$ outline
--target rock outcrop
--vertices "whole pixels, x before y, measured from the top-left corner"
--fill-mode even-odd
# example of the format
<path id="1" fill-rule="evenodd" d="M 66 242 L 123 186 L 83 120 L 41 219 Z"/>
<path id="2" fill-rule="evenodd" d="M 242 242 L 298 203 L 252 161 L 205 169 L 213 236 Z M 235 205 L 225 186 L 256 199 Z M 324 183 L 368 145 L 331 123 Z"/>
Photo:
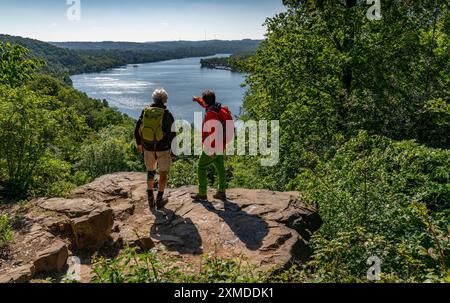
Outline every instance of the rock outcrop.
<path id="1" fill-rule="evenodd" d="M 9 257 L 10 260 L 3 260 L 0 264 L 0 283 L 5 283 L 12 282 L 21 283 L 29 281 L 35 275 L 41 273 L 46 273 L 60 271 L 64 268 L 69 254 L 68 245 L 63 241 L 59 239 L 39 226 L 33 225 L 30 229 L 21 233 L 16 233 Z"/>
<path id="2" fill-rule="evenodd" d="M 228 192 L 229 197 L 228 201 L 211 200 L 203 203 L 194 203 L 189 195 L 197 189 L 190 187 L 168 190 L 169 203 L 164 210 L 150 212 L 146 199 L 146 175 L 139 173 L 120 173 L 101 177 L 92 183 L 75 190 L 70 199 L 40 199 L 12 210 L 20 219 L 16 222 L 15 241 L 10 250 L 9 259 L 0 263 L 0 282 L 28 282 L 34 275 L 44 272 L 61 271 L 69 255 L 98 250 L 106 245 L 119 249 L 128 246 L 147 250 L 156 247 L 162 254 L 175 255 L 188 262 L 196 262 L 205 254 L 223 257 L 239 257 L 247 260 L 261 270 L 281 268 L 293 259 L 305 257 L 308 253 L 308 241 L 312 233 L 320 227 L 321 221 L 315 209 L 303 205 L 299 199 L 298 193 L 292 192 L 281 193 L 264 190 L 233 189 Z"/>
<path id="3" fill-rule="evenodd" d="M 81 250 L 89 248 L 92 249 L 100 249 L 108 239 L 111 233 L 114 222 L 113 209 L 107 204 L 100 201 L 95 201 L 88 199 L 46 199 L 37 201 L 38 208 L 47 212 L 41 222 L 49 229 L 58 234 L 68 234 L 73 247 Z"/>

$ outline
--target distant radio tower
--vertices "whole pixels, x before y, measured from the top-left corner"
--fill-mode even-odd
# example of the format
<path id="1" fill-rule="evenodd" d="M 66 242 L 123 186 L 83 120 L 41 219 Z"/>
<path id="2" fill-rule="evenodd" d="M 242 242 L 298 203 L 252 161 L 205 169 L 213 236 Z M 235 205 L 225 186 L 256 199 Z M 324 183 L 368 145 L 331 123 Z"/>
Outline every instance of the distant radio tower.
<path id="1" fill-rule="evenodd" d="M 205 29 L 205 41 L 207 41 L 207 31 Z"/>

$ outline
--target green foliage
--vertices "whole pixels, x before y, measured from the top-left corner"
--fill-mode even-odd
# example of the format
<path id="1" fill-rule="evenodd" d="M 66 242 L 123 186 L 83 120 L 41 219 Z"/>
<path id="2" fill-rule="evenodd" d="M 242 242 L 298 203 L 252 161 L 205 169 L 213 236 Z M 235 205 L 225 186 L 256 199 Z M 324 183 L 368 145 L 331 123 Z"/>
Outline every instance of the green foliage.
<path id="1" fill-rule="evenodd" d="M 303 265 L 296 265 L 289 270 L 278 275 L 274 278 L 281 281 L 296 282 L 333 283 L 361 283 L 368 282 L 366 274 L 369 267 L 366 262 L 370 256 L 377 256 L 381 261 L 381 282 L 409 283 L 440 282 L 448 282 L 449 274 L 448 267 L 450 260 L 450 250 L 449 241 L 450 231 L 443 230 L 432 223 L 433 234 L 423 229 L 417 231 L 421 234 L 416 238 L 400 238 L 396 240 L 389 240 L 383 236 L 368 232 L 363 227 L 357 227 L 347 232 L 340 232 L 332 237 L 326 237 L 320 232 L 313 237 L 312 244 L 315 250 L 312 260 Z M 420 243 L 428 243 L 425 248 Z"/>
<path id="2" fill-rule="evenodd" d="M 65 161 L 48 154 L 39 159 L 31 181 L 29 195 L 33 197 L 64 197 L 69 195 L 76 185 L 83 185 L 81 184 L 77 184 L 72 177 L 72 165 Z"/>
<path id="3" fill-rule="evenodd" d="M 266 189 L 275 190 L 280 189 L 280 184 L 272 174 L 275 168 L 267 168 L 261 167 L 261 165 L 259 157 L 245 156 L 230 156 L 232 157 L 227 157 L 226 164 L 228 175 L 228 184 L 230 188 Z"/>
<path id="4" fill-rule="evenodd" d="M 367 259 L 375 254 L 383 260 L 383 281 L 404 281 L 408 282 L 445 281 L 448 277 L 449 257 L 447 229 L 450 218 L 450 158 L 448 89 L 449 85 L 448 42 L 449 11 L 447 2 L 439 0 L 415 1 L 384 1 L 382 7 L 382 21 L 370 21 L 365 17 L 368 7 L 364 1 L 322 1 L 285 0 L 288 10 L 267 21 L 267 38 L 245 65 L 249 89 L 244 102 L 246 117 L 255 119 L 280 120 L 281 134 L 280 151 L 281 163 L 273 168 L 261 168 L 254 159 L 232 159 L 233 186 L 250 184 L 281 190 L 299 190 L 307 203 L 316 204 L 325 224 L 311 242 L 316 252 L 307 267 L 297 266 L 274 277 L 280 281 L 345 282 L 366 282 Z"/>
<path id="5" fill-rule="evenodd" d="M 9 222 L 9 216 L 5 214 L 1 214 L 3 215 L 0 215 L 0 249 L 2 249 L 8 245 L 13 240 L 12 229 L 12 228 Z"/>
<path id="6" fill-rule="evenodd" d="M 420 217 L 428 232 L 426 235 L 426 243 L 427 248 L 423 246 L 419 246 L 417 250 L 421 256 L 431 258 L 432 262 L 435 266 L 435 268 L 427 269 L 427 282 L 442 282 L 446 281 L 449 282 L 450 274 L 450 229 L 449 218 L 442 220 L 440 225 L 436 224 L 436 220 L 431 216 L 429 211 L 425 205 L 417 202 L 412 206 Z M 446 230 L 439 227 L 441 226 L 446 227 Z M 435 264 L 439 264 L 439 267 Z"/>
<path id="7" fill-rule="evenodd" d="M 281 166 L 273 174 L 281 183 L 280 189 L 291 189 L 284 187 L 304 168 L 314 168 L 318 161 L 333 155 L 335 148 L 362 130 L 396 139 L 415 139 L 430 146 L 445 148 L 450 147 L 448 125 L 441 120 L 449 121 L 442 112 L 429 109 L 431 100 L 440 100 L 440 109 L 448 107 L 449 66 L 448 61 L 448 7 L 446 1 L 436 0 L 422 1 L 420 5 L 402 1 L 384 1 L 383 6 L 383 20 L 371 21 L 365 17 L 368 7 L 364 1 L 349 1 L 341 5 L 333 1 L 290 1 L 288 11 L 268 20 L 267 38 L 246 65 L 248 93 L 245 99 L 245 109 L 251 118 L 281 121 Z"/>
<path id="8" fill-rule="evenodd" d="M 39 94 L 53 97 L 60 101 L 64 106 L 74 108 L 79 116 L 84 117 L 86 124 L 93 130 L 98 131 L 106 127 L 113 125 L 128 125 L 133 123 L 132 119 L 114 109 L 110 108 L 105 100 L 102 101 L 89 98 L 85 93 L 80 92 L 69 86 L 64 85 L 58 80 L 50 76 L 43 75 L 39 75 L 33 80 L 28 83 L 29 88 Z"/>
<path id="9" fill-rule="evenodd" d="M 191 158 L 185 158 L 176 160 L 173 164 L 170 170 L 169 181 L 169 186 L 173 188 L 178 188 L 184 186 L 194 185 L 198 184 L 197 181 L 197 167 L 196 160 Z"/>
<path id="10" fill-rule="evenodd" d="M 78 156 L 78 161 L 76 165 L 77 170 L 86 173 L 90 180 L 92 180 L 103 175 L 116 172 L 126 171 L 143 170 L 142 159 L 138 155 L 134 145 L 132 136 L 134 133 L 131 126 L 114 126 L 101 130 L 94 140 L 89 140 L 86 144 L 82 146 Z"/>
<path id="11" fill-rule="evenodd" d="M 231 188 L 268 189 L 276 189 L 279 185 L 270 175 L 270 169 L 265 169 L 260 167 L 260 159 L 257 157 L 251 157 L 231 156 L 226 158 L 225 164 L 227 173 L 228 187 Z M 182 157 L 175 160 L 170 170 L 169 183 L 170 187 L 175 188 L 184 186 L 197 185 L 197 163 L 198 159 L 195 157 Z M 208 172 L 208 177 L 209 185 L 216 187 L 217 179 L 215 175 L 215 170 L 212 166 Z"/>
<path id="12" fill-rule="evenodd" d="M 200 283 L 258 283 L 265 282 L 267 276 L 263 274 L 256 274 L 254 268 L 244 263 L 240 258 L 228 259 L 223 259 L 212 256 L 205 256 L 199 275 L 193 277 L 193 282 Z"/>
<path id="13" fill-rule="evenodd" d="M 423 282 L 431 277 L 430 272 L 440 279 L 444 277 L 450 263 L 450 249 L 447 230 L 450 219 L 450 152 L 446 150 L 431 149 L 410 141 L 398 142 L 362 132 L 337 151 L 333 159 L 317 167 L 315 171 L 306 172 L 298 176 L 295 183 L 297 188 L 302 191 L 304 197 L 318 204 L 320 214 L 324 222 L 319 234 L 315 236 L 312 242 L 315 249 L 314 260 L 308 265 L 314 268 L 314 277 L 325 282 L 363 282 L 367 268 L 366 261 L 370 256 L 377 256 L 383 260 L 383 271 L 387 280 L 414 282 Z M 434 252 L 432 257 L 425 258 L 418 251 L 427 251 Z M 429 215 L 427 208 L 431 210 Z"/>
<path id="14" fill-rule="evenodd" d="M 2 144 L 0 148 L 0 155 L 3 160 L 8 179 L 9 189 L 13 190 L 13 196 L 25 196 L 31 182 L 37 166 L 41 158 L 53 149 L 57 149 L 66 139 L 66 129 L 77 129 L 75 124 L 82 123 L 78 120 L 69 120 L 70 112 L 54 108 L 54 101 L 49 98 L 39 96 L 24 87 L 11 89 L 4 87 L 0 87 L 0 129 L 2 130 L 0 137 Z"/>
<path id="15" fill-rule="evenodd" d="M 365 1 L 285 0 L 288 10 L 267 21 L 267 38 L 254 55 L 246 60 L 214 59 L 203 61 L 204 65 L 235 65 L 248 73 L 247 82 L 249 89 L 245 98 L 246 118 L 281 121 L 281 163 L 273 168 L 261 168 L 258 157 L 229 157 L 227 169 L 231 187 L 267 188 L 275 190 L 299 190 L 306 203 L 318 205 L 324 224 L 311 241 L 315 253 L 309 262 L 269 276 L 255 275 L 238 260 L 205 259 L 199 269 L 191 267 L 192 275 L 182 274 L 182 269 L 172 266 L 174 260 L 162 258 L 154 251 L 141 254 L 129 249 L 114 260 L 95 259 L 93 282 L 256 282 L 263 281 L 304 282 L 367 282 L 367 258 L 377 255 L 382 261 L 382 282 L 449 282 L 450 162 L 450 117 L 448 93 L 450 78 L 448 59 L 449 10 L 447 0 L 406 1 L 383 1 L 382 21 L 369 21 L 365 15 L 368 8 Z M 1 36 L 2 40 L 15 39 L 30 46 L 31 54 L 21 47 L 3 46 L 0 50 L 0 139 L 0 182 L 9 196 L 32 195 L 62 195 L 75 185 L 80 185 L 106 173 L 127 170 L 143 170 L 143 162 L 133 142 L 133 120 L 108 107 L 106 101 L 94 100 L 66 85 L 68 73 L 95 71 L 119 65 L 222 52 L 214 42 L 199 42 L 200 50 L 188 42 L 179 42 L 177 50 L 168 51 L 173 44 L 84 43 L 60 44 L 77 50 L 61 49 L 38 41 Z M 196 184 L 195 161 L 183 157 L 174 163 L 170 180 L 172 187 Z M 66 84 L 48 76 L 34 74 L 39 63 L 32 58 L 46 58 L 49 64 L 43 71 L 62 79 Z"/>
<path id="16" fill-rule="evenodd" d="M 437 98 L 439 99 L 434 99 L 427 102 L 424 110 L 432 116 L 436 125 L 440 125 L 444 127 L 445 128 L 449 126 L 450 124 L 450 106 L 449 102 L 441 98 Z"/>
<path id="17" fill-rule="evenodd" d="M 43 65 L 43 61 L 29 60 L 24 58 L 28 53 L 27 49 L 19 45 L 12 45 L 8 43 L 3 44 L 0 40 L 0 84 L 6 85 L 12 87 L 16 87 L 21 85 L 32 77 L 32 73 L 38 69 L 39 67 Z"/>
<path id="18" fill-rule="evenodd" d="M 160 262 L 156 257 L 156 251 L 152 251 L 142 254 L 138 254 L 135 249 L 128 249 L 115 259 L 111 260 L 103 258 L 94 258 L 92 271 L 93 277 L 91 282 L 96 283 L 151 283 L 168 282 L 177 279 L 178 274 L 177 269 L 169 269 Z"/>
<path id="19" fill-rule="evenodd" d="M 94 258 L 92 271 L 93 275 L 92 282 L 95 283 L 252 283 L 264 281 L 265 276 L 254 274 L 252 268 L 242 263 L 239 259 L 225 260 L 214 257 L 205 256 L 199 269 L 195 269 L 192 264 L 186 264 L 183 272 L 181 268 L 172 265 L 177 260 L 170 258 L 160 256 L 156 250 L 152 250 L 144 253 L 139 253 L 134 249 L 127 249 L 115 259 Z M 185 274 L 186 270 L 193 274 Z"/>
<path id="20" fill-rule="evenodd" d="M 28 59 L 28 51 L 22 47 L 7 45 L 3 50 L 0 63 L 11 70 L 1 70 L 4 85 L 0 85 L 0 160 L 0 195 L 9 200 L 15 200 L 38 196 L 65 196 L 74 186 L 84 184 L 104 172 L 114 172 L 120 170 L 139 170 L 142 166 L 136 150 L 132 148 L 133 120 L 113 109 L 109 108 L 105 102 L 92 99 L 50 76 L 36 74 L 35 67 L 39 66 L 39 61 Z M 108 126 L 98 135 L 96 132 Z M 83 170 L 78 170 L 77 161 Z M 81 162 L 79 156 L 86 156 Z M 87 143 L 82 145 L 87 138 Z"/>
<path id="21" fill-rule="evenodd" d="M 326 163 L 317 167 L 314 173 L 299 175 L 297 181 L 296 188 L 308 192 L 312 200 L 319 204 L 322 218 L 327 222 L 321 230 L 329 234 L 334 234 L 352 226 L 363 226 L 374 232 L 380 233 L 386 231 L 396 234 L 403 233 L 416 227 L 407 228 L 413 218 L 409 206 L 416 201 L 426 204 L 430 209 L 444 213 L 450 208 L 450 152 L 445 150 L 431 149 L 409 141 L 397 142 L 381 137 L 370 136 L 363 132 L 339 149 L 333 159 Z"/>

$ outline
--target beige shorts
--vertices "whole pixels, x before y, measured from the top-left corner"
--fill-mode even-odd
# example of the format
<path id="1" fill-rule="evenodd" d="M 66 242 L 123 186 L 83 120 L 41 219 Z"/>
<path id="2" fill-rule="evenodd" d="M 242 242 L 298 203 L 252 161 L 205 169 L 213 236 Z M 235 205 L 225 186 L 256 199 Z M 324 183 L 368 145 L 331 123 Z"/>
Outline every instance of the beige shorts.
<path id="1" fill-rule="evenodd" d="M 159 152 L 155 152 L 145 151 L 144 154 L 144 158 L 146 167 L 148 171 L 156 171 L 158 167 L 160 172 L 169 172 L 172 162 L 171 151 L 169 150 L 170 151 Z"/>

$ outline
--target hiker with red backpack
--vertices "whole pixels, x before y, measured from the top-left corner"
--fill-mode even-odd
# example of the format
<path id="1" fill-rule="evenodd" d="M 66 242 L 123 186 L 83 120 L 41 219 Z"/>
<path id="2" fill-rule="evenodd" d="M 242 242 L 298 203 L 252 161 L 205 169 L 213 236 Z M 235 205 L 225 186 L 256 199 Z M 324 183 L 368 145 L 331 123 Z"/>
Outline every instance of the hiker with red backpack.
<path id="1" fill-rule="evenodd" d="M 232 141 L 234 137 L 234 126 L 232 116 L 228 108 L 216 102 L 216 96 L 213 91 L 207 90 L 203 93 L 202 98 L 195 97 L 192 101 L 196 102 L 206 110 L 205 116 L 202 127 L 202 133 L 203 151 L 198 164 L 198 170 L 199 190 L 198 194 L 191 196 L 196 201 L 205 201 L 208 199 L 207 194 L 207 171 L 210 166 L 214 166 L 218 175 L 219 188 L 217 193 L 213 197 L 216 199 L 225 201 L 227 199 L 226 192 L 227 186 L 224 153 L 226 149 L 226 145 Z"/>
<path id="2" fill-rule="evenodd" d="M 148 174 L 148 201 L 151 212 L 156 208 L 162 209 L 168 203 L 168 199 L 164 198 L 164 194 L 168 181 L 168 176 L 172 161 L 172 154 L 171 149 L 172 143 L 176 136 L 176 132 L 172 132 L 172 126 L 174 123 L 174 118 L 166 106 L 168 99 L 168 93 L 163 89 L 156 89 L 152 95 L 153 103 L 144 109 L 137 123 L 135 131 L 135 135 L 138 151 L 144 155 L 144 159 Z M 159 188 L 156 200 L 154 196 L 154 191 L 155 179 L 157 168 L 159 168 Z"/>

